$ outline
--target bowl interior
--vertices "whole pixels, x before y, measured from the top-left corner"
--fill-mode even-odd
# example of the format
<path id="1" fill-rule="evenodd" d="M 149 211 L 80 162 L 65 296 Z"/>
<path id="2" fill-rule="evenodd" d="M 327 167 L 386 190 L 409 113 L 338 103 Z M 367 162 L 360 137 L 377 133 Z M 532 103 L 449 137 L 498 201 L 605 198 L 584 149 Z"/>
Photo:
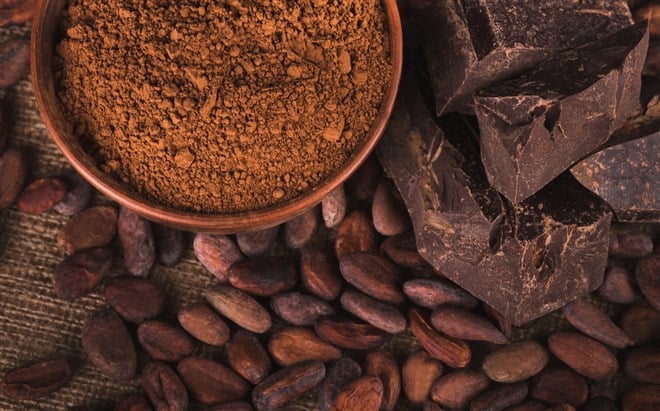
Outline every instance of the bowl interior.
<path id="1" fill-rule="evenodd" d="M 233 233 L 257 230 L 282 223 L 314 207 L 330 192 L 346 180 L 364 161 L 372 151 L 383 132 L 394 105 L 402 70 L 403 52 L 402 28 L 395 0 L 383 0 L 388 22 L 392 70 L 390 86 L 383 98 L 376 120 L 363 140 L 348 160 L 332 175 L 300 196 L 285 202 L 259 210 L 229 214 L 211 214 L 186 211 L 164 206 L 135 193 L 100 170 L 91 156 L 83 149 L 74 135 L 72 126 L 64 117 L 57 100 L 53 67 L 53 56 L 59 20 L 67 0 L 42 0 L 38 6 L 33 25 L 31 50 L 32 80 L 38 106 L 43 120 L 55 143 L 75 169 L 97 189 L 111 199 L 150 220 L 173 227 L 196 232 Z"/>

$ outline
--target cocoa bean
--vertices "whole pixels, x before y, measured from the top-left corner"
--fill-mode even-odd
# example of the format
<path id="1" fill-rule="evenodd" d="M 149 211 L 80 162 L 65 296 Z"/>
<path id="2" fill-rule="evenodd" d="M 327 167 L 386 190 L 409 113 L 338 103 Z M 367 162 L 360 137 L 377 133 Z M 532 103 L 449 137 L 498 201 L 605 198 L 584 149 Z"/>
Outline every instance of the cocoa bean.
<path id="1" fill-rule="evenodd" d="M 343 184 L 339 186 L 329 193 L 322 201 L 321 206 L 323 219 L 326 227 L 329 228 L 334 228 L 338 226 L 344 218 L 346 214 L 347 204 L 345 192 Z"/>
<path id="2" fill-rule="evenodd" d="M 347 216 L 341 223 L 338 228 L 335 243 L 335 255 L 340 259 L 347 255 L 356 252 L 372 252 L 377 250 L 377 234 L 369 218 L 365 212 L 361 210 L 356 210 Z"/>
<path id="3" fill-rule="evenodd" d="M 413 231 L 407 231 L 405 233 L 389 237 L 381 244 L 380 248 L 381 252 L 389 258 L 395 263 L 400 266 L 408 268 L 416 268 L 428 266 L 428 264 L 424 258 L 420 255 L 416 247 L 416 241 Z"/>
<path id="4" fill-rule="evenodd" d="M 424 401 L 429 397 L 433 383 L 442 375 L 443 370 L 442 363 L 431 357 L 425 351 L 418 351 L 408 356 L 402 368 L 402 385 L 407 398 L 412 402 L 418 404 Z"/>
<path id="5" fill-rule="evenodd" d="M 252 406 L 248 402 L 242 401 L 235 401 L 217 405 L 206 409 L 206 411 L 253 411 Z"/>
<path id="6" fill-rule="evenodd" d="M 370 325 L 353 322 L 348 320 L 327 317 L 319 320 L 315 325 L 315 331 L 322 339 L 340 348 L 359 350 L 366 350 L 374 348 L 383 344 L 387 340 L 388 335 L 382 331 Z"/>
<path id="7" fill-rule="evenodd" d="M 289 327 L 278 331 L 271 336 L 268 345 L 268 350 L 275 361 L 282 366 L 288 366 L 307 361 L 313 361 L 328 362 L 338 360 L 342 354 L 341 350 L 322 340 L 312 329 L 300 327 Z"/>
<path id="8" fill-rule="evenodd" d="M 644 305 L 637 305 L 628 308 L 621 316 L 619 320 L 619 326 L 635 345 L 640 345 L 660 340 L 660 313 L 652 308 Z"/>
<path id="9" fill-rule="evenodd" d="M 306 362 L 284 368 L 266 378 L 253 389 L 252 394 L 252 400 L 253 404 L 258 411 L 267 411 L 274 410 L 281 407 L 315 387 L 324 379 L 326 372 L 324 364 L 320 362 Z"/>
<path id="10" fill-rule="evenodd" d="M 482 307 L 487 316 L 491 318 L 491 320 L 495 322 L 502 333 L 507 339 L 511 339 L 513 332 L 513 325 L 509 320 L 496 310 L 484 303 L 482 303 Z"/>
<path id="11" fill-rule="evenodd" d="M 591 303 L 586 301 L 575 301 L 563 308 L 563 314 L 566 319 L 571 325 L 585 334 L 603 343 L 615 348 L 624 348 L 632 343 L 626 334 L 610 320 L 610 318 Z"/>
<path id="12" fill-rule="evenodd" d="M 589 388 L 586 379 L 565 366 L 554 366 L 545 369 L 533 379 L 530 391 L 530 397 L 549 404 L 555 404 L 566 403 L 576 407 L 581 407 L 587 400 L 589 393 Z"/>
<path id="13" fill-rule="evenodd" d="M 385 236 L 391 236 L 400 234 L 410 229 L 411 225 L 410 219 L 404 205 L 398 201 L 394 192 L 396 188 L 390 180 L 382 180 L 378 185 L 374 194 L 372 205 L 372 212 L 373 224 L 376 230 L 381 234 Z"/>
<path id="14" fill-rule="evenodd" d="M 83 348 L 89 359 L 101 373 L 112 379 L 120 381 L 129 381 L 135 376 L 137 360 L 136 350 L 129 332 L 119 316 L 113 310 L 107 309 L 98 312 L 89 317 L 82 329 L 82 342 Z"/>
<path id="15" fill-rule="evenodd" d="M 186 389 L 182 381 L 172 369 L 164 363 L 158 362 L 150 362 L 145 367 L 142 373 L 141 382 L 142 387 L 153 406 L 155 411 L 184 411 L 188 409 L 189 401 Z"/>
<path id="16" fill-rule="evenodd" d="M 84 210 L 70 219 L 64 227 L 59 232 L 57 243 L 61 250 L 68 254 L 78 251 L 90 248 L 101 247 L 107 246 L 116 235 L 118 214 L 117 210 L 112 205 L 99 205 Z"/>
<path id="17" fill-rule="evenodd" d="M 160 321 L 152 321 L 143 322 L 138 328 L 137 334 L 140 344 L 148 355 L 153 359 L 168 362 L 176 362 L 191 355 L 194 349 L 194 343 L 190 337 L 182 330 L 176 327 Z"/>
<path id="18" fill-rule="evenodd" d="M 236 288 L 256 296 L 272 296 L 281 292 L 285 291 L 294 287 L 297 280 L 297 272 L 294 261 L 287 257 L 283 256 L 259 256 L 239 261 L 230 266 L 227 272 L 227 277 L 230 284 Z"/>
<path id="19" fill-rule="evenodd" d="M 377 411 L 381 408 L 383 400 L 383 388 L 381 380 L 372 376 L 364 376 L 357 379 L 343 388 L 338 394 L 330 407 L 330 411 Z"/>
<path id="20" fill-rule="evenodd" d="M 226 355 L 228 364 L 239 374 L 244 378 L 253 384 L 257 384 L 270 374 L 271 368 L 271 360 L 264 348 L 255 336 L 245 331 L 239 330 L 228 343 L 226 349 Z"/>
<path id="21" fill-rule="evenodd" d="M 500 411 L 520 403 L 526 398 L 528 391 L 527 383 L 522 383 L 508 384 L 501 384 L 490 389 L 480 395 L 471 402 L 470 411 Z"/>
<path id="22" fill-rule="evenodd" d="M 112 251 L 107 248 L 97 248 L 95 249 L 85 250 L 74 254 L 64 260 L 55 270 L 53 275 L 54 289 L 58 298 L 69 301 L 88 294 L 109 274 L 112 267 L 113 259 Z"/>
<path id="23" fill-rule="evenodd" d="M 252 232 L 242 233 L 236 235 L 237 244 L 240 250 L 245 256 L 252 257 L 265 254 L 272 246 L 276 241 L 279 230 L 279 225 L 271 228 Z"/>
<path id="24" fill-rule="evenodd" d="M 233 287 L 220 285 L 215 287 L 211 290 L 205 293 L 206 300 L 217 312 L 246 330 L 257 333 L 263 333 L 269 330 L 271 326 L 271 319 L 270 315 L 263 306 L 247 294 Z"/>
<path id="25" fill-rule="evenodd" d="M 635 292 L 632 284 L 631 273 L 624 267 L 615 266 L 610 268 L 606 273 L 602 284 L 598 290 L 598 294 L 606 301 L 617 304 L 632 304 L 635 300 Z"/>
<path id="26" fill-rule="evenodd" d="M 307 247 L 302 250 L 300 266 L 301 280 L 305 288 L 313 294 L 325 300 L 330 301 L 338 298 L 342 288 L 342 280 L 339 271 L 338 263 L 330 254 L 315 247 Z"/>
<path id="27" fill-rule="evenodd" d="M 403 314 L 393 307 L 378 301 L 355 290 L 346 290 L 341 297 L 341 306 L 348 312 L 352 314 L 375 327 L 392 334 L 396 334 L 402 332 L 406 329 L 406 320 Z"/>
<path id="28" fill-rule="evenodd" d="M 460 370 L 441 377 L 434 383 L 431 389 L 431 397 L 433 401 L 443 406 L 453 410 L 465 409 L 472 400 L 489 386 L 490 380 L 483 372 L 475 370 Z"/>
<path id="29" fill-rule="evenodd" d="M 445 411 L 445 409 L 441 407 L 433 401 L 428 400 L 424 402 L 422 406 L 422 411 Z"/>
<path id="30" fill-rule="evenodd" d="M 21 39 L 11 39 L 0 44 L 0 72 L 3 74 L 0 77 L 0 88 L 3 89 L 8 87 L 19 81 L 29 71 L 30 57 L 30 47 L 29 42 Z M 15 9 L 10 18 L 11 19 L 22 19 L 23 14 L 16 12 L 19 10 Z M 0 13 L 0 26 L 7 20 L 7 14 Z"/>
<path id="31" fill-rule="evenodd" d="M 16 149 L 11 148 L 0 155 L 0 210 L 11 206 L 19 195 L 26 179 L 27 171 L 27 161 L 23 153 Z"/>
<path id="32" fill-rule="evenodd" d="M 614 401 L 608 398 L 604 397 L 596 397 L 589 400 L 581 409 L 581 411 L 619 411 L 619 409 Z"/>
<path id="33" fill-rule="evenodd" d="M 28 214 L 39 214 L 47 211 L 64 198 L 67 192 L 67 185 L 63 180 L 56 178 L 42 178 L 34 181 L 26 187 L 16 200 L 16 206 L 19 211 Z"/>
<path id="34" fill-rule="evenodd" d="M 434 358 L 453 368 L 463 368 L 467 366 L 471 359 L 471 352 L 469 346 L 462 341 L 446 336 L 435 331 L 424 318 L 419 310 L 415 308 L 410 308 L 408 312 L 409 316 L 409 326 L 413 334 L 417 339 L 422 347 Z"/>
<path id="35" fill-rule="evenodd" d="M 308 244 L 316 230 L 318 218 L 318 207 L 315 207 L 301 215 L 296 217 L 284 224 L 284 237 L 287 245 L 291 248 L 297 249 L 303 247 Z"/>
<path id="36" fill-rule="evenodd" d="M 158 263 L 169 268 L 176 265 L 183 259 L 186 249 L 186 241 L 184 232 L 157 224 L 152 224 L 152 227 L 156 244 L 156 251 Z"/>
<path id="37" fill-rule="evenodd" d="M 635 380 L 643 383 L 660 384 L 660 347 L 653 345 L 636 348 L 627 353 L 623 369 L 627 376 Z"/>
<path id="38" fill-rule="evenodd" d="M 549 358 L 545 349 L 538 343 L 532 340 L 527 340 L 520 342 L 504 346 L 489 354 L 483 361 L 482 367 L 485 373 L 494 381 L 502 383 L 511 383 L 523 381 L 537 374 L 547 365 Z"/>
<path id="39" fill-rule="evenodd" d="M 656 253 L 645 258 L 637 264 L 635 277 L 640 290 L 652 307 L 659 311 L 660 311 L 660 253 Z"/>
<path id="40" fill-rule="evenodd" d="M 319 405 L 320 411 L 328 411 L 338 393 L 347 385 L 361 376 L 362 372 L 360 365 L 349 357 L 344 357 L 332 363 L 328 369 L 327 374 L 320 388 L 318 395 Z"/>
<path id="41" fill-rule="evenodd" d="M 81 176 L 73 168 L 69 168 L 64 173 L 62 177 L 67 184 L 68 191 L 62 200 L 53 206 L 53 209 L 63 215 L 70 216 L 77 214 L 89 206 L 94 193 L 93 187 Z"/>
<path id="42" fill-rule="evenodd" d="M 111 278 L 106 284 L 103 292 L 103 296 L 107 303 L 124 319 L 129 322 L 136 324 L 140 324 L 148 320 L 156 318 L 165 311 L 167 300 L 164 290 L 157 285 L 149 280 L 127 276 Z"/>
<path id="43" fill-rule="evenodd" d="M 506 344 L 508 340 L 497 328 L 484 318 L 460 307 L 445 305 L 437 307 L 432 313 L 431 318 L 431 323 L 435 329 L 452 337 L 465 340 L 482 341 L 498 344 Z"/>
<path id="44" fill-rule="evenodd" d="M 545 404 L 535 401 L 526 401 L 522 403 L 512 407 L 507 408 L 506 411 L 546 411 L 547 407 Z"/>
<path id="45" fill-rule="evenodd" d="M 401 392 L 401 378 L 398 364 L 390 352 L 380 349 L 371 351 L 366 355 L 364 363 L 364 375 L 376 377 L 380 379 L 383 388 L 382 395 L 382 400 L 380 410 L 385 411 L 394 411 Z"/>
<path id="46" fill-rule="evenodd" d="M 653 242 L 649 235 L 645 233 L 625 229 L 621 229 L 611 233 L 610 236 L 609 253 L 614 256 L 624 258 L 630 258 L 634 259 L 644 257 L 650 254 L 653 250 Z"/>
<path id="47" fill-rule="evenodd" d="M 72 375 L 72 368 L 68 361 L 61 359 L 56 360 L 49 360 L 43 361 L 13 369 L 7 372 L 0 380 L 0 396 L 14 400 L 35 400 L 52 394 L 58 390 L 68 382 Z"/>
<path id="48" fill-rule="evenodd" d="M 271 298 L 271 306 L 274 312 L 283 319 L 293 325 L 304 326 L 313 326 L 316 321 L 321 317 L 334 314 L 334 309 L 326 302 L 315 297 L 297 292 L 281 294 Z"/>
<path id="49" fill-rule="evenodd" d="M 377 185 L 380 179 L 381 172 L 381 168 L 374 155 L 370 155 L 365 161 L 361 167 L 357 169 L 355 173 L 346 181 L 346 188 L 350 195 L 350 197 L 360 201 L 366 200 L 373 196 Z"/>
<path id="50" fill-rule="evenodd" d="M 8 136 L 7 138 L 8 132 L 8 128 L 9 128 L 8 124 L 9 122 L 7 118 L 7 109 L 0 104 L 0 155 L 2 155 L 6 147 Z"/>
<path id="51" fill-rule="evenodd" d="M 623 411 L 647 411 L 660 409 L 660 386 L 656 385 L 639 385 L 635 386 L 624 394 L 622 404 Z"/>
<path id="52" fill-rule="evenodd" d="M 139 394 L 127 394 L 122 397 L 118 400 L 116 405 L 113 411 L 152 411 L 151 406 L 148 401 L 143 395 Z"/>
<path id="53" fill-rule="evenodd" d="M 401 291 L 399 282 L 401 278 L 400 274 L 394 265 L 385 258 L 373 253 L 369 253 L 355 252 L 340 259 L 340 271 L 342 275 L 347 282 L 366 294 L 381 301 L 396 304 L 402 303 L 405 299 L 404 295 Z"/>
<path id="54" fill-rule="evenodd" d="M 546 411 L 576 411 L 576 409 L 572 406 L 568 404 L 557 404 L 546 408 Z"/>
<path id="55" fill-rule="evenodd" d="M 177 316 L 179 323 L 187 332 L 198 340 L 206 344 L 217 346 L 222 346 L 229 340 L 230 330 L 226 322 L 204 303 L 198 303 L 180 310 Z"/>
<path id="56" fill-rule="evenodd" d="M 432 309 L 440 305 L 445 304 L 460 306 L 470 309 L 476 307 L 478 300 L 465 291 L 449 281 L 442 280 L 415 279 L 407 281 L 403 284 L 403 292 L 411 301 L 419 306 Z"/>
<path id="57" fill-rule="evenodd" d="M 554 332 L 548 339 L 548 346 L 551 352 L 563 362 L 574 370 L 588 378 L 596 380 L 603 380 L 612 377 L 618 369 L 618 363 L 616 359 L 608 349 L 597 341 L 583 335 L 572 332 Z"/>
<path id="58" fill-rule="evenodd" d="M 123 252 L 124 260 L 124 266 L 130 274 L 140 277 L 146 277 L 155 262 L 156 256 L 155 242 L 150 223 L 133 212 L 122 206 L 119 213 L 118 224 L 118 233 Z"/>
<path id="59" fill-rule="evenodd" d="M 37 0 L 4 0 L 0 5 L 0 26 L 3 26 L 13 24 L 19 25 L 32 20 L 36 8 Z"/>
<path id="60" fill-rule="evenodd" d="M 216 405 L 226 402 L 238 400 L 245 398 L 250 393 L 250 386 L 243 378 L 230 369 L 216 362 L 200 357 L 189 357 L 180 361 L 177 366 L 177 372 L 194 398 L 201 403 L 207 405 Z"/>
<path id="61" fill-rule="evenodd" d="M 228 236 L 222 235 L 197 234 L 193 242 L 193 247 L 195 255 L 202 265 L 209 271 L 222 283 L 227 283 L 227 271 L 230 266 L 244 258 L 237 245 Z"/>

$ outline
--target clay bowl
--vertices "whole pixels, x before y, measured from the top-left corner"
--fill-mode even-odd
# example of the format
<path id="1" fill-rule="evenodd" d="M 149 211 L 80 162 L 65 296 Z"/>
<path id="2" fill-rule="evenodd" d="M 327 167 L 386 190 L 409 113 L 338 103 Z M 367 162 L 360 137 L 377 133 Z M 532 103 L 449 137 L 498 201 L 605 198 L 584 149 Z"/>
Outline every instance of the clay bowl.
<path id="1" fill-rule="evenodd" d="M 371 153 L 382 134 L 393 108 L 401 75 L 403 58 L 403 43 L 401 22 L 395 0 L 383 0 L 388 19 L 393 69 L 390 88 L 385 95 L 376 119 L 365 138 L 345 164 L 326 180 L 294 199 L 266 208 L 253 211 L 230 214 L 213 214 L 192 212 L 164 206 L 139 195 L 108 176 L 97 167 L 94 161 L 82 148 L 75 137 L 66 130 L 72 129 L 60 110 L 56 96 L 52 61 L 57 25 L 66 0 L 42 0 L 38 5 L 33 24 L 31 44 L 31 62 L 32 82 L 41 116 L 54 142 L 76 170 L 97 189 L 111 199 L 150 220 L 169 226 L 194 232 L 233 233 L 252 231 L 277 225 L 305 212 L 319 203 L 330 192 L 349 178 Z"/>

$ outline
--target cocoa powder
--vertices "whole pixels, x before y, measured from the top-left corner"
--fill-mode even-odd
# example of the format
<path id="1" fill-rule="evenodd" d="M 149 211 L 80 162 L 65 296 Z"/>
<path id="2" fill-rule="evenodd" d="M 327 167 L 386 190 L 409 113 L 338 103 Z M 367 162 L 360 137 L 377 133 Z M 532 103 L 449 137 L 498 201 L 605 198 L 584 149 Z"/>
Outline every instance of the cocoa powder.
<path id="1" fill-rule="evenodd" d="M 168 206 L 195 211 L 228 213 L 258 209 L 294 198 L 327 178 L 343 164 L 364 138 L 376 116 L 391 76 L 386 16 L 380 0 L 320 1 L 287 2 L 282 0 L 255 2 L 232 0 L 183 0 L 174 2 L 155 0 L 129 3 L 121 1 L 70 0 L 62 15 L 63 39 L 56 45 L 55 73 L 59 97 L 73 132 L 96 161 L 99 168 L 142 195 Z"/>

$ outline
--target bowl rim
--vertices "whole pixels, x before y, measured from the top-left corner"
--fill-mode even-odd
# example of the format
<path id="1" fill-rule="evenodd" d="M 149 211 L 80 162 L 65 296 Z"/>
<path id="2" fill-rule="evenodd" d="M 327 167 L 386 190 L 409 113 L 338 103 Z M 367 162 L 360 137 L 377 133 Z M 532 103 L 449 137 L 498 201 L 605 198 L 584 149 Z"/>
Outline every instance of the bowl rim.
<path id="1" fill-rule="evenodd" d="M 31 57 L 31 79 L 39 112 L 51 138 L 68 161 L 81 176 L 105 196 L 149 220 L 172 227 L 197 232 L 228 234 L 258 230 L 278 225 L 306 212 L 320 203 L 324 197 L 347 180 L 364 162 L 372 152 L 385 130 L 389 118 L 393 110 L 402 73 L 403 61 L 403 38 L 402 25 L 396 0 L 381 0 L 385 10 L 389 37 L 391 67 L 390 84 L 384 95 L 376 118 L 363 140 L 342 166 L 321 182 L 293 199 L 257 210 L 225 214 L 188 211 L 160 204 L 141 195 L 102 172 L 88 156 L 81 155 L 81 147 L 69 143 L 73 138 L 65 139 L 66 131 L 57 125 L 54 118 L 62 113 L 56 105 L 47 103 L 48 81 L 54 81 L 51 67 L 43 60 L 53 56 L 54 50 L 45 50 L 49 43 L 44 40 L 47 20 L 53 13 L 48 14 L 57 0 L 43 0 L 38 3 L 33 22 L 30 51 Z"/>

